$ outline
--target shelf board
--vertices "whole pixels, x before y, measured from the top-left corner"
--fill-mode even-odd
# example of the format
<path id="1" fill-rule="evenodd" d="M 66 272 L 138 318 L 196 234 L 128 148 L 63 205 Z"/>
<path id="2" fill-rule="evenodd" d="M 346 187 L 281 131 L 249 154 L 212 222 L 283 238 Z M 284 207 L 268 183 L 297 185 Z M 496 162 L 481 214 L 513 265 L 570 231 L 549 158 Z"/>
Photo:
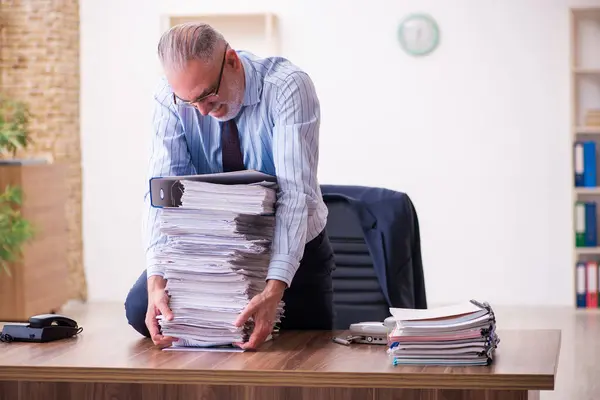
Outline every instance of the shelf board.
<path id="1" fill-rule="evenodd" d="M 588 308 L 582 307 L 584 308 L 576 307 L 576 314 L 585 314 L 589 313 L 596 314 L 600 313 L 600 308 L 591 308 L 593 307 Z"/>
<path id="2" fill-rule="evenodd" d="M 573 128 L 575 133 L 580 134 L 600 134 L 600 126 L 577 126 Z"/>
<path id="3" fill-rule="evenodd" d="M 572 14 L 577 17 L 582 17 L 593 18 L 595 17 L 600 18 L 600 7 L 595 7 L 578 6 L 574 7 L 571 7 Z"/>
<path id="4" fill-rule="evenodd" d="M 267 12 L 251 12 L 249 13 L 171 13 L 162 15 L 162 30 L 164 31 L 176 25 L 189 22 L 196 22 L 201 21 L 209 24 L 225 36 L 231 47 L 237 50 L 248 50 L 255 54 L 260 56 L 269 55 L 278 55 L 280 52 L 278 25 L 278 18 L 276 14 Z"/>
<path id="5" fill-rule="evenodd" d="M 576 247 L 575 250 L 578 255 L 600 255 L 600 247 Z"/>
<path id="6" fill-rule="evenodd" d="M 600 196 L 600 187 L 575 187 L 575 192 L 578 194 L 599 194 Z"/>
<path id="7" fill-rule="evenodd" d="M 572 69 L 575 74 L 584 75 L 600 75 L 600 68 L 588 68 L 576 67 Z"/>

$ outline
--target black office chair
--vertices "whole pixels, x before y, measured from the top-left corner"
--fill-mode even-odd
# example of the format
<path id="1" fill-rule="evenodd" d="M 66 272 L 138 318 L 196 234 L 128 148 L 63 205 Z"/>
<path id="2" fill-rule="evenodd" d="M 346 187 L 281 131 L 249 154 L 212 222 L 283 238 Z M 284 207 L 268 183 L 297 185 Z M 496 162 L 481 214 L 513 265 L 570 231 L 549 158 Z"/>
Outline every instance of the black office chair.
<path id="1" fill-rule="evenodd" d="M 347 329 L 351 323 L 369 321 L 382 321 L 390 315 L 389 307 L 423 308 L 427 307 L 421 258 L 419 226 L 416 212 L 410 200 L 406 194 L 385 189 L 356 186 L 322 185 L 323 197 L 328 208 L 327 233 L 333 248 L 336 266 L 333 276 L 335 317 L 334 329 Z M 395 247 L 390 250 L 386 246 Z"/>
<path id="2" fill-rule="evenodd" d="M 373 262 L 358 218 L 345 201 L 332 200 L 327 202 L 329 213 L 327 225 L 327 233 L 333 248 L 335 258 L 336 268 L 333 274 L 334 300 L 334 308 L 336 315 L 334 322 L 334 329 L 347 329 L 351 323 L 369 321 L 383 321 L 389 314 L 388 305 L 382 291 L 373 267 Z"/>

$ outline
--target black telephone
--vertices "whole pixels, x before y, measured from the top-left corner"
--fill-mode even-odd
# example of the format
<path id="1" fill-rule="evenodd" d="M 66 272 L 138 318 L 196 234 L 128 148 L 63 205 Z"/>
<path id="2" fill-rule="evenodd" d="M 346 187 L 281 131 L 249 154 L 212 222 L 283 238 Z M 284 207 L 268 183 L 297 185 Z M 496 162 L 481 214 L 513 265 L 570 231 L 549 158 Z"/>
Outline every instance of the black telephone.
<path id="1" fill-rule="evenodd" d="M 10 324 L 4 325 L 0 338 L 2 341 L 11 342 L 15 341 L 28 342 L 48 342 L 68 338 L 79 334 L 83 329 L 79 327 L 76 321 L 63 315 L 55 314 L 42 314 L 30 317 L 27 324 Z"/>

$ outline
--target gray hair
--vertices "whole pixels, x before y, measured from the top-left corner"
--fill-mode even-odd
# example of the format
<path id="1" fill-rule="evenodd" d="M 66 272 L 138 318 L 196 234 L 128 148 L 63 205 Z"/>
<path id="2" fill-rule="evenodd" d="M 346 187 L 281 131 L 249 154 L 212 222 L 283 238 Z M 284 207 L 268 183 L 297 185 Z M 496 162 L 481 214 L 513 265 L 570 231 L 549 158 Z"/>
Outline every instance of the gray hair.
<path id="1" fill-rule="evenodd" d="M 164 68 L 173 71 L 177 71 L 182 69 L 189 60 L 200 60 L 206 62 L 212 61 L 216 50 L 220 48 L 219 44 L 225 41 L 223 35 L 206 23 L 198 22 L 190 22 L 177 25 L 171 28 L 162 35 L 158 44 L 158 54 L 160 61 Z"/>

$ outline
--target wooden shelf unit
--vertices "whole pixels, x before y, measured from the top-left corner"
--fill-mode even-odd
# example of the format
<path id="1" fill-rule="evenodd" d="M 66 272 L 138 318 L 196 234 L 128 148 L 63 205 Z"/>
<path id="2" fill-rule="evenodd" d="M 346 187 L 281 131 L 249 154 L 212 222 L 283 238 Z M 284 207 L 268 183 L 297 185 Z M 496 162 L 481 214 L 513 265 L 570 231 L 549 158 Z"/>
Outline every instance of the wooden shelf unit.
<path id="1" fill-rule="evenodd" d="M 571 112 L 572 180 L 572 198 L 573 226 L 571 239 L 573 260 L 572 265 L 574 277 L 573 298 L 574 306 L 578 309 L 577 294 L 581 292 L 581 278 L 578 273 L 577 262 L 596 261 L 600 266 L 600 242 L 594 246 L 586 247 L 577 247 L 575 240 L 575 234 L 579 218 L 575 210 L 575 203 L 579 201 L 597 201 L 597 213 L 600 213 L 600 176 L 597 171 L 598 183 L 595 187 L 575 187 L 575 157 L 574 144 L 579 141 L 595 141 L 597 150 L 596 163 L 600 167 L 600 158 L 597 153 L 600 149 L 600 119 L 585 117 L 590 110 L 597 110 L 600 114 L 600 45 L 600 7 L 575 7 L 570 9 L 571 61 L 570 65 L 571 91 L 571 100 L 572 108 Z M 600 287 L 600 274 L 597 269 L 595 273 L 588 271 L 586 266 L 584 275 L 587 289 L 587 279 L 594 279 L 596 290 Z M 600 233 L 600 214 L 596 218 L 597 232 Z M 586 306 L 583 311 L 597 310 L 600 306 L 591 308 Z"/>
<path id="2" fill-rule="evenodd" d="M 281 55 L 278 27 L 278 19 L 275 14 L 266 12 L 262 13 L 180 13 L 163 15 L 161 23 L 161 29 L 163 32 L 176 25 L 188 22 L 206 22 L 223 34 L 225 38 L 232 47 L 237 50 L 244 50 L 261 57 Z"/>

